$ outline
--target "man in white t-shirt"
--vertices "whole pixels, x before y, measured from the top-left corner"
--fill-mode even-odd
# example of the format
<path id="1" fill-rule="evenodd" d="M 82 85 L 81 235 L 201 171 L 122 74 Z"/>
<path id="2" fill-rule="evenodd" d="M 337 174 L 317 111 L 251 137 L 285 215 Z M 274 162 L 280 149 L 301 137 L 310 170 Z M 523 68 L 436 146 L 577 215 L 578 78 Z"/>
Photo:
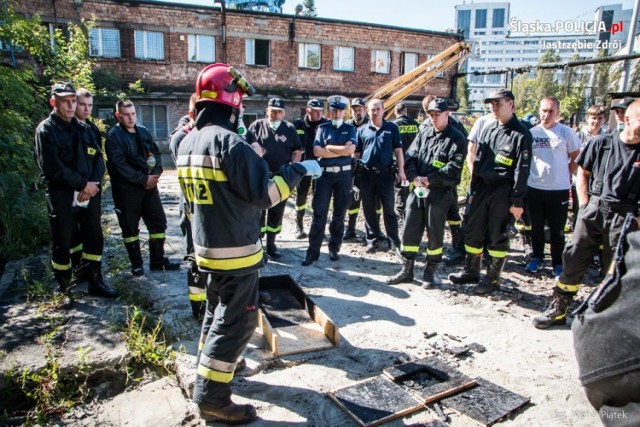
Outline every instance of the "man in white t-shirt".
<path id="1" fill-rule="evenodd" d="M 569 127 L 556 122 L 560 106 L 558 99 L 548 95 L 540 101 L 540 115 L 541 123 L 530 130 L 533 137 L 531 171 L 528 179 L 527 202 L 532 228 L 531 232 L 532 240 L 533 257 L 526 267 L 527 272 L 536 273 L 543 263 L 545 239 L 545 224 L 549 225 L 550 235 L 551 256 L 554 276 L 559 276 L 562 272 L 562 255 L 565 244 L 564 227 L 567 220 L 569 192 L 571 184 L 571 174 L 576 167 L 574 161 L 580 151 L 581 143 L 575 131 Z"/>

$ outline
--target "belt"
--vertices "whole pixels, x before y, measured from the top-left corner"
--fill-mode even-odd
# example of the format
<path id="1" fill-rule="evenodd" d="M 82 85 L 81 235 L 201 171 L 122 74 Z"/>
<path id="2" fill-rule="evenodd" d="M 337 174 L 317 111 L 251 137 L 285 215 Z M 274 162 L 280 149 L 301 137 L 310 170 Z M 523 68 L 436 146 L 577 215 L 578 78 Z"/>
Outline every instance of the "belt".
<path id="1" fill-rule="evenodd" d="M 346 165 L 344 166 L 332 166 L 322 167 L 323 172 L 338 173 L 344 171 L 352 170 L 351 169 L 351 165 Z"/>

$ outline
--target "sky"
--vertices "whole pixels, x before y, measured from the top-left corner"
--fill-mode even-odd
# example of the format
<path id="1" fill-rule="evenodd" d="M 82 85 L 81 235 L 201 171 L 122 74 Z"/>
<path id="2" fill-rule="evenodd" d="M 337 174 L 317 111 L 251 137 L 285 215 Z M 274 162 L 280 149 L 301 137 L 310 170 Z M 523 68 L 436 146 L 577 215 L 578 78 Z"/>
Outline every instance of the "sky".
<path id="1" fill-rule="evenodd" d="M 454 27 L 455 21 L 455 5 L 462 4 L 463 0 L 322 0 L 315 0 L 316 9 L 319 17 L 346 20 L 436 31 L 445 31 Z M 543 23 L 561 20 L 592 20 L 596 9 L 601 5 L 610 4 L 622 4 L 624 9 L 633 9 L 634 0 L 628 0 L 609 1 L 603 0 L 516 0 L 511 2 L 510 18 L 516 18 L 523 22 L 532 23 L 538 20 Z M 282 11 L 287 14 L 294 14 L 295 8 L 303 0 L 286 0 Z M 212 5 L 214 0 L 167 0 L 176 3 L 186 3 Z M 478 0 L 474 3 L 483 3 Z M 465 3 L 472 3 L 470 0 Z"/>

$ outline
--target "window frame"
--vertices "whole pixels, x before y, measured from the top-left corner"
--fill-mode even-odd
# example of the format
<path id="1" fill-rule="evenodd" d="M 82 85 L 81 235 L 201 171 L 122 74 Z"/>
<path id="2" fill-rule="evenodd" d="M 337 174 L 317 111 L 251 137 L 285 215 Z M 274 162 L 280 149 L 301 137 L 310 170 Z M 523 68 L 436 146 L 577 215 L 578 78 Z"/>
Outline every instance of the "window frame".
<path id="1" fill-rule="evenodd" d="M 321 69 L 321 64 L 322 60 L 321 54 L 322 50 L 320 44 L 312 43 L 299 43 L 298 56 L 298 67 L 305 69 L 313 69 L 317 70 Z M 317 48 L 317 66 L 313 66 L 309 65 L 309 52 L 310 48 Z"/>
<path id="2" fill-rule="evenodd" d="M 137 124 L 145 126 L 149 131 L 155 140 L 160 139 L 168 139 L 169 135 L 168 122 L 168 106 L 163 104 L 140 104 L 139 107 L 137 117 Z M 156 108 L 164 108 L 164 124 L 163 135 L 158 135 L 157 116 Z M 144 109 L 151 107 L 153 116 L 150 120 L 144 116 Z M 150 123 L 148 122 L 154 123 L 152 127 L 146 125 L 145 122 Z"/>
<path id="3" fill-rule="evenodd" d="M 142 30 L 134 30 L 134 58 L 138 60 L 157 60 L 161 61 L 166 59 L 165 51 L 165 46 L 164 39 L 165 37 L 163 32 Z M 149 51 L 149 42 L 148 37 L 153 34 L 159 34 L 161 37 L 158 39 L 161 40 L 161 47 L 159 50 L 161 53 L 161 57 L 154 57 L 150 56 Z M 144 56 L 138 56 L 138 44 L 136 39 L 138 34 L 141 34 L 143 38 L 142 39 L 143 44 L 140 47 Z"/>
<path id="4" fill-rule="evenodd" d="M 420 65 L 419 58 L 419 54 L 415 52 L 402 52 L 401 55 L 401 61 L 400 65 L 401 67 L 400 74 L 403 75 L 411 71 L 416 68 Z M 407 55 L 415 55 L 415 64 L 412 69 L 407 70 L 406 63 Z"/>
<path id="5" fill-rule="evenodd" d="M 271 66 L 271 44 L 270 40 L 266 39 L 245 39 L 245 61 L 246 65 L 256 66 L 261 67 L 267 67 Z M 266 63 L 256 63 L 256 42 L 262 42 L 266 43 L 267 50 L 266 55 Z M 251 59 L 249 58 L 251 53 Z"/>
<path id="6" fill-rule="evenodd" d="M 187 34 L 187 62 L 199 63 L 215 63 L 216 55 L 216 43 L 215 36 L 211 35 L 197 34 Z M 204 38 L 211 38 L 212 43 L 212 47 L 211 58 L 203 58 L 201 53 L 200 40 Z M 193 59 L 191 54 L 192 50 L 192 43 L 194 43 L 194 53 L 195 59 Z"/>
<path id="7" fill-rule="evenodd" d="M 343 72 L 355 72 L 355 48 L 347 46 L 334 46 L 333 61 L 333 70 Z M 351 52 L 349 68 L 341 67 L 344 58 L 342 54 L 343 50 L 345 53 L 348 49 Z"/>
<path id="8" fill-rule="evenodd" d="M 391 64 L 391 54 L 390 50 L 376 49 L 371 49 L 371 72 L 378 74 L 390 74 Z M 386 63 L 383 63 L 385 67 L 386 71 L 381 71 L 381 70 L 378 64 L 380 60 L 379 54 L 386 53 Z"/>
<path id="9" fill-rule="evenodd" d="M 98 28 L 92 28 L 89 33 L 89 54 L 91 57 L 106 58 L 122 58 L 121 43 L 120 30 L 116 28 L 104 27 L 100 27 Z M 116 45 L 117 43 L 117 54 L 114 55 L 106 54 L 107 49 L 105 46 L 104 33 L 108 31 L 114 31 L 117 36 Z M 98 44 L 97 48 L 99 53 L 92 52 L 92 34 L 96 34 Z"/>

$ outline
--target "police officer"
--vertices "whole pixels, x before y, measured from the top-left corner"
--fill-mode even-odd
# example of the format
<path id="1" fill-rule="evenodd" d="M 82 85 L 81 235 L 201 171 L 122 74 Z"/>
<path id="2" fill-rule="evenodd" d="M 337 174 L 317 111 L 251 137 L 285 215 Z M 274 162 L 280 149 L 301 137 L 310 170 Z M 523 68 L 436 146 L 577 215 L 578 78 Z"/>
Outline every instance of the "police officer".
<path id="1" fill-rule="evenodd" d="M 316 181 L 312 204 L 313 218 L 309 234 L 309 244 L 303 266 L 308 266 L 319 259 L 320 250 L 324 236 L 329 208 L 333 197 L 333 215 L 330 225 L 329 256 L 331 261 L 339 261 L 339 253 L 343 238 L 344 218 L 348 205 L 352 182 L 352 170 L 351 157 L 355 150 L 356 132 L 353 126 L 343 121 L 349 99 L 343 96 L 335 95 L 328 98 L 330 121 L 322 124 L 318 127 L 314 143 L 314 154 L 318 159 L 323 172 L 322 176 Z"/>
<path id="2" fill-rule="evenodd" d="M 258 319 L 258 271 L 264 264 L 264 254 L 260 237 L 260 212 L 287 199 L 291 191 L 304 175 L 318 175 L 322 172 L 314 160 L 284 166 L 271 179 L 268 166 L 245 140 L 237 134 L 238 112 L 244 94 L 251 94 L 255 92 L 241 74 L 227 64 L 216 63 L 208 66 L 199 73 L 196 85 L 197 102 L 196 109 L 198 113 L 194 128 L 180 145 L 178 153 L 178 177 L 191 213 L 196 262 L 200 270 L 208 272 L 207 295 L 207 308 L 203 323 L 193 400 L 199 407 L 201 417 L 206 421 L 221 421 L 235 424 L 246 423 L 256 418 L 256 409 L 251 405 L 237 405 L 231 399 L 231 382 L 238 359 L 254 332 Z"/>
<path id="3" fill-rule="evenodd" d="M 328 120 L 322 116 L 324 109 L 322 102 L 316 99 L 312 99 L 307 102 L 306 113 L 303 117 L 295 120 L 294 125 L 297 131 L 303 150 L 303 156 L 305 160 L 311 160 L 315 159 L 313 152 L 315 138 L 317 129 L 320 124 L 328 122 Z M 307 206 L 307 200 L 311 184 L 311 177 L 304 177 L 298 186 L 296 192 L 297 193 L 295 205 L 296 213 L 296 239 L 303 239 L 309 237 L 304 231 L 304 226 L 303 221 Z"/>
<path id="4" fill-rule="evenodd" d="M 473 292 L 477 294 L 486 294 L 499 289 L 499 281 L 509 247 L 509 236 L 507 232 L 512 216 L 517 220 L 522 215 L 529 171 L 532 138 L 530 133 L 514 114 L 514 97 L 511 91 L 504 89 L 496 89 L 484 102 L 490 104 L 490 109 L 496 121 L 486 124 L 478 139 L 472 178 L 470 184 L 470 210 L 465 230 L 465 246 L 467 253 L 464 272 L 449 275 L 449 279 L 455 284 L 470 283 L 479 281 L 485 237 L 490 260 L 486 277 L 474 287 Z"/>
<path id="5" fill-rule="evenodd" d="M 52 237 L 52 265 L 53 273 L 63 297 L 62 308 L 70 308 L 72 301 L 69 293 L 74 282 L 71 259 L 72 239 L 75 233 L 81 237 L 82 257 L 86 265 L 90 294 L 111 298 L 116 297 L 116 293 L 105 284 L 101 272 L 101 262 L 103 247 L 103 236 L 100 222 L 101 212 L 100 188 L 105 169 L 100 147 L 91 128 L 81 123 L 75 118 L 76 108 L 76 92 L 71 83 L 60 82 L 53 85 L 51 92 L 50 105 L 54 108 L 50 115 L 38 125 L 35 132 L 35 160 L 41 172 L 41 176 L 46 185 L 46 198 Z"/>
<path id="6" fill-rule="evenodd" d="M 150 270 L 177 270 L 181 267 L 164 256 L 165 231 L 167 226 L 166 218 L 160 198 L 157 186 L 162 167 L 160 152 L 149 131 L 144 127 L 136 124 L 136 110 L 134 104 L 128 100 L 117 101 L 115 115 L 119 122 L 109 132 L 105 147 L 107 155 L 107 167 L 111 179 L 113 199 L 124 242 L 131 264 L 131 271 L 134 276 L 140 276 L 144 274 L 139 238 L 139 222 L 142 217 L 149 233 Z"/>
<path id="7" fill-rule="evenodd" d="M 257 143 L 262 147 L 264 153 L 263 158 L 268 163 L 271 174 L 275 175 L 281 167 L 292 162 L 300 162 L 302 154 L 302 147 L 295 127 L 289 122 L 284 120 L 285 114 L 285 105 L 284 100 L 277 98 L 272 98 L 268 101 L 267 118 L 254 121 L 248 129 L 247 140 L 250 144 Z M 267 254 L 274 259 L 280 258 L 281 254 L 278 251 L 275 243 L 276 237 L 282 230 L 282 220 L 286 204 L 286 199 L 262 213 L 261 232 L 266 233 L 267 241 Z"/>
<path id="8" fill-rule="evenodd" d="M 442 258 L 443 239 L 447 212 L 450 205 L 451 189 L 459 182 L 467 149 L 466 138 L 448 124 L 449 106 L 445 100 L 436 98 L 428 105 L 427 110 L 432 126 L 424 127 L 406 153 L 405 168 L 407 177 L 412 183 L 410 189 L 414 191 L 409 194 L 405 221 L 402 233 L 402 245 L 403 265 L 402 270 L 387 282 L 391 284 L 413 281 L 413 272 L 415 260 L 425 228 L 428 236 L 427 253 L 427 264 L 423 274 L 423 288 L 430 288 L 440 283 L 436 275 L 436 269 Z"/>
<path id="9" fill-rule="evenodd" d="M 540 329 L 544 329 L 554 325 L 562 325 L 566 323 L 566 313 L 578 290 L 583 277 L 601 243 L 603 243 L 603 251 L 604 265 L 608 266 L 612 258 L 612 250 L 617 244 L 625 216 L 630 213 L 638 216 L 638 203 L 640 199 L 640 101 L 633 101 L 625 111 L 624 128 L 621 132 L 599 137 L 585 147 L 576 160 L 579 165 L 576 184 L 580 206 L 580 211 L 572 239 L 563 252 L 563 272 L 555 281 L 552 302 L 543 315 L 534 319 L 534 326 Z M 589 181 L 592 176 L 599 177 L 591 184 L 602 189 L 599 196 L 589 195 Z M 609 145 L 608 154 L 604 148 Z"/>
<path id="10" fill-rule="evenodd" d="M 406 153 L 418 133 L 419 123 L 415 120 L 408 117 L 408 109 L 406 104 L 402 102 L 395 105 L 394 112 L 396 118 L 394 122 L 398 127 L 400 132 L 403 148 L 403 153 Z M 408 186 L 407 186 L 400 182 L 396 189 L 396 211 L 400 220 L 404 219 L 404 215 L 408 193 Z"/>
<path id="11" fill-rule="evenodd" d="M 384 110 L 382 101 L 378 99 L 373 99 L 368 102 L 367 109 L 371 122 L 358 129 L 356 150 L 354 157 L 359 160 L 362 167 L 361 194 L 367 231 L 367 239 L 368 253 L 383 236 L 376 215 L 376 198 L 380 199 L 382 206 L 385 229 L 392 249 L 400 257 L 400 245 L 397 216 L 394 209 L 394 182 L 406 180 L 404 169 L 404 158 L 402 150 L 402 143 L 398 126 L 384 119 Z M 394 169 L 394 156 L 397 164 L 397 178 Z"/>

